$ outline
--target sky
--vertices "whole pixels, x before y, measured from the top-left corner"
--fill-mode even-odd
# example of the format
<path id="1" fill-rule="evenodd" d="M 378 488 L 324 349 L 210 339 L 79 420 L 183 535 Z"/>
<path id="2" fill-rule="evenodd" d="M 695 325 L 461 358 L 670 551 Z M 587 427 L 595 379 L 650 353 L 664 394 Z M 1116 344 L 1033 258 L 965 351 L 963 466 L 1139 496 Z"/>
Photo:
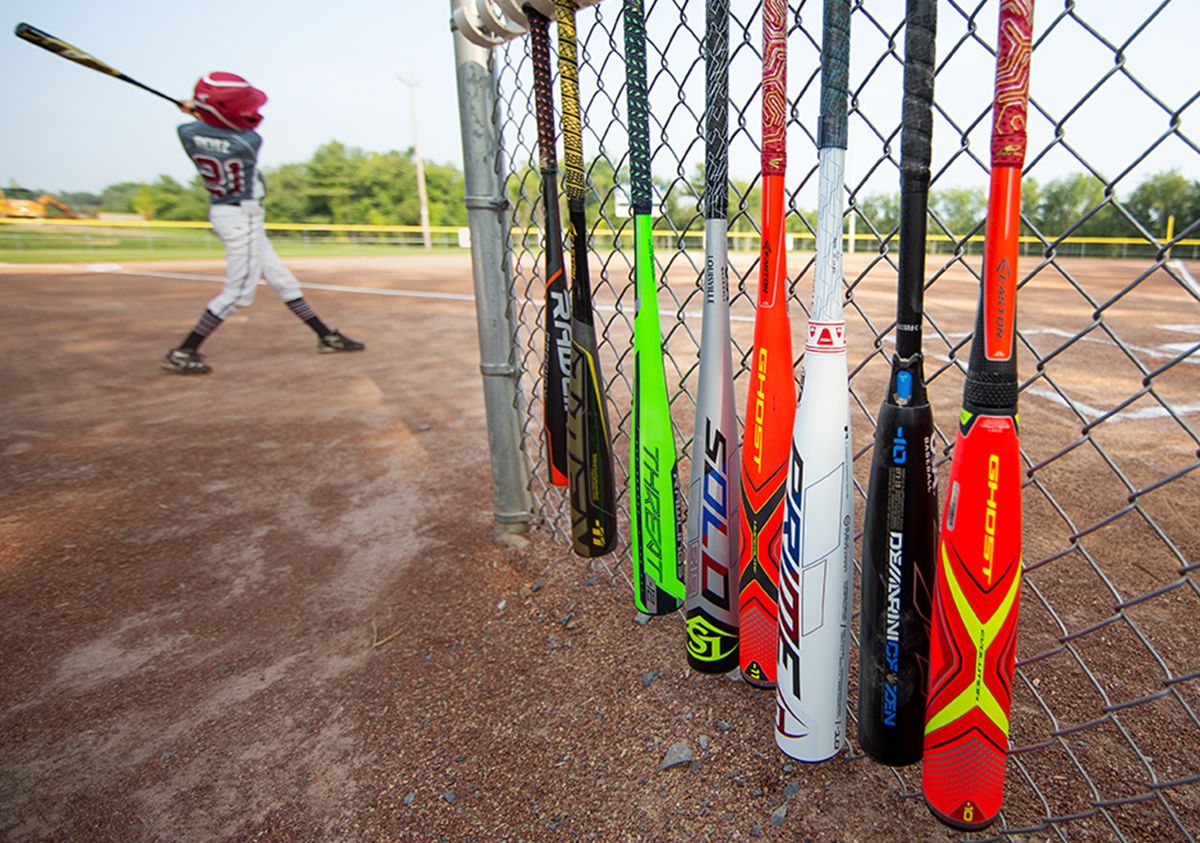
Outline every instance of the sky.
<path id="1" fill-rule="evenodd" d="M 241 73 L 271 97 L 264 109 L 262 164 L 267 167 L 308 160 L 318 147 L 334 139 L 369 151 L 404 150 L 414 143 L 408 90 L 396 77 L 414 82 L 421 150 L 425 160 L 462 166 L 449 0 L 347 0 L 339 5 L 309 0 L 253 0 L 234 7 L 134 0 L 0 0 L 0 23 L 8 34 L 22 20 L 72 43 L 145 83 L 178 97 L 188 96 L 197 77 L 214 69 Z M 1033 173 L 1043 181 L 1082 169 L 1076 153 L 1110 179 L 1128 171 L 1128 182 L 1172 166 L 1200 179 L 1200 154 L 1184 140 L 1167 136 L 1168 112 L 1185 106 L 1200 87 L 1200 53 L 1193 44 L 1200 3 L 1192 0 L 1078 0 L 1073 14 L 1064 14 L 1064 0 L 1038 0 L 1032 90 L 1039 107 L 1030 121 L 1031 151 L 1048 149 Z M 122 82 L 66 61 L 7 34 L 0 38 L 0 183 L 57 191 L 96 191 L 120 181 L 152 181 L 162 174 L 187 182 L 194 173 L 173 132 L 185 118 L 163 101 Z M 958 10 L 976 2 L 940 3 L 938 113 L 934 139 L 934 164 L 943 185 L 980 184 L 978 165 L 958 155 L 962 132 L 990 101 L 992 59 L 968 34 L 972 22 Z M 851 81 L 867 79 L 857 103 L 880 127 L 898 123 L 900 68 L 895 60 L 870 73 L 887 40 L 859 11 L 854 16 Z M 649 2 L 649 36 L 667 44 L 672 68 L 694 67 L 698 49 L 695 40 L 667 37 L 678 21 L 674 2 Z M 801 116 L 817 112 L 815 84 L 798 94 L 815 69 L 816 45 L 795 34 L 789 42 L 789 88 Z M 595 60 L 604 49 L 621 48 L 616 0 L 605 0 L 600 7 L 579 12 L 580 33 Z M 883 143 L 866 124 L 851 121 L 848 172 L 865 174 L 882 153 Z M 663 99 L 654 114 L 667 115 L 670 143 L 684 149 L 694 137 L 695 118 Z M 751 100 L 759 65 L 745 48 L 734 54 L 732 99 Z M 593 155 L 602 135 L 615 155 L 624 136 L 597 112 L 585 137 L 585 155 Z M 758 158 L 745 133 L 731 148 L 731 176 L 750 177 Z M 866 8 L 886 29 L 899 20 L 902 0 L 867 0 Z M 619 62 L 608 62 L 605 79 L 583 69 L 582 90 L 620 88 Z M 1200 142 L 1200 102 L 1182 111 L 1179 127 L 1192 143 Z M 813 158 L 811 141 L 795 130 L 789 132 L 789 161 Z M 703 107 L 703 73 L 691 72 L 683 82 L 689 106 Z M 1158 15 L 1122 50 L 1125 72 L 1115 72 L 1114 52 L 1095 36 L 1120 47 L 1159 6 Z M 977 17 L 980 38 L 994 44 L 995 13 L 990 2 Z M 988 125 L 983 121 L 968 132 L 972 151 L 986 158 Z M 802 23 L 811 30 L 821 4 L 809 1 L 801 6 Z M 610 28 L 616 41 L 587 35 L 597 16 Z M 690 26 L 703 28 L 703 2 L 690 0 Z M 747 131 L 757 135 L 759 115 L 755 104 L 745 110 Z M 1053 142 L 1056 121 L 1063 121 L 1064 137 L 1073 151 Z M 685 157 L 689 167 L 703 155 L 694 141 Z M 1139 85 L 1159 98 L 1166 108 L 1154 105 Z M 751 4 L 733 0 L 735 14 Z M 884 180 L 883 188 L 894 182 L 894 167 Z"/>
<path id="2" fill-rule="evenodd" d="M 408 148 L 414 142 L 408 90 L 396 77 L 414 82 L 420 147 L 425 160 L 462 166 L 449 0 L 346 0 L 340 4 L 310 0 L 252 0 L 242 3 L 202 4 L 145 0 L 0 0 L 0 183 L 59 191 L 96 191 L 119 181 L 150 181 L 163 174 L 188 182 L 194 172 L 175 135 L 175 127 L 186 120 L 171 104 L 116 79 L 75 64 L 12 36 L 17 22 L 28 23 L 82 49 L 137 80 L 177 98 L 190 96 L 197 77 L 218 69 L 241 74 L 269 95 L 261 130 L 264 140 L 261 162 L 267 167 L 308 160 L 318 147 L 332 140 L 373 151 Z"/>

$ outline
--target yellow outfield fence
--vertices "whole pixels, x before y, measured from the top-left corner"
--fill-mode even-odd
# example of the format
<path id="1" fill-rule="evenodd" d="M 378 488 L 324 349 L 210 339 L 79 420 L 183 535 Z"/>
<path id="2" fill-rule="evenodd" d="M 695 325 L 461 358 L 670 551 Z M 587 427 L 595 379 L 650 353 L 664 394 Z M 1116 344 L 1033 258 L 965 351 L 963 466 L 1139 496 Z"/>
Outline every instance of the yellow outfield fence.
<path id="1" fill-rule="evenodd" d="M 210 229 L 210 221 L 126 220 L 49 218 L 35 219 L 0 217 L 0 224 L 36 227 L 40 226 L 148 229 Z M 418 225 L 388 225 L 268 222 L 264 225 L 268 230 L 346 233 L 420 233 L 424 230 Z M 429 231 L 434 234 L 457 234 L 466 228 L 455 226 L 430 226 Z"/>
<path id="2" fill-rule="evenodd" d="M 167 238 L 173 233 L 183 236 L 183 232 L 207 232 L 211 224 L 206 220 L 175 221 L 130 219 L 72 219 L 60 218 L 34 219 L 0 218 L 0 232 L 9 239 L 16 239 L 18 249 L 25 247 L 23 234 L 43 248 L 71 248 L 71 238 L 78 238 L 81 245 L 86 246 L 91 238 L 102 235 L 146 240 L 147 244 Z M 284 236 L 300 237 L 307 242 L 318 243 L 326 239 L 370 245 L 419 246 L 423 244 L 423 228 L 418 225 L 391 225 L 267 222 L 264 227 L 269 231 Z M 428 230 L 431 236 L 431 244 L 438 248 L 470 248 L 469 228 L 462 226 L 431 226 Z M 187 237 L 191 238 L 197 235 L 189 233 Z"/>
<path id="3" fill-rule="evenodd" d="M 1133 257 L 1160 250 L 1175 251 L 1175 257 L 1200 258 L 1200 238 L 1185 238 L 1172 242 L 1172 225 L 1162 240 L 1152 241 L 1142 237 L 1076 236 L 1054 239 L 1026 235 L 1019 238 L 1027 253 L 1053 248 L 1056 254 L 1087 256 Z M 72 219 L 58 218 L 36 219 L 0 217 L 0 224 L 31 229 L 52 228 L 59 233 L 68 228 L 99 229 L 124 229 L 136 231 L 209 230 L 209 221 Z M 269 222 L 265 226 L 268 231 L 298 233 L 306 235 L 415 235 L 417 243 L 423 230 L 420 225 L 390 225 Z M 664 218 L 657 221 L 664 227 L 655 229 L 656 239 L 682 249 L 703 249 L 705 232 L 692 227 L 680 232 L 669 227 L 670 221 Z M 981 248 L 985 237 L 979 234 L 960 239 L 941 234 L 929 233 L 926 240 L 931 251 L 976 250 Z M 436 238 L 433 244 L 442 247 L 467 248 L 471 245 L 469 230 L 466 226 L 430 226 L 429 231 Z M 884 251 L 896 238 L 882 240 L 872 232 L 845 234 L 847 252 L 858 251 L 861 244 L 871 251 Z M 758 250 L 760 235 L 755 231 L 729 231 L 730 249 L 751 252 Z M 593 245 L 610 245 L 632 233 L 599 223 L 592 230 Z M 809 230 L 786 233 L 788 250 L 810 248 L 815 236 Z M 515 241 L 541 238 L 540 228 L 515 226 L 509 232 Z"/>

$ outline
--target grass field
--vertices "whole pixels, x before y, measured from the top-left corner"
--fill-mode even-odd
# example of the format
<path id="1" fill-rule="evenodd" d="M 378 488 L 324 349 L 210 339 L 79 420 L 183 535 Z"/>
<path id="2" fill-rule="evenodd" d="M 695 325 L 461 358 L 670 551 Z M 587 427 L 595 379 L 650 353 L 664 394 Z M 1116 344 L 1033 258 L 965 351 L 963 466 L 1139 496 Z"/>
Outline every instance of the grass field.
<path id="1" fill-rule="evenodd" d="M 0 261 L 13 264 L 182 260 L 221 258 L 224 253 L 222 243 L 207 228 L 187 229 L 154 229 L 53 226 L 0 225 Z M 269 235 L 280 257 L 353 257 L 417 255 L 425 250 L 414 244 L 412 235 L 349 234 L 276 232 Z M 466 252 L 458 247 L 439 243 L 439 251 Z"/>

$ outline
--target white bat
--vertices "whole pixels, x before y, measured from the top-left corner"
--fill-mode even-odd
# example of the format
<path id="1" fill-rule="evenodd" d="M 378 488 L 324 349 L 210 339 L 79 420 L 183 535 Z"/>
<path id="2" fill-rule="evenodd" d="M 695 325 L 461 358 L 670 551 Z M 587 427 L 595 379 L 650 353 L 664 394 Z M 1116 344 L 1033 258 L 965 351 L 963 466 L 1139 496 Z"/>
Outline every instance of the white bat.
<path id="1" fill-rule="evenodd" d="M 848 376 L 845 325 L 842 308 L 842 258 L 843 189 L 846 142 L 850 0 L 824 0 L 821 115 L 818 133 L 819 163 L 819 193 L 813 301 L 805 350 L 803 388 L 795 419 L 786 498 L 779 588 L 776 743 L 785 754 L 812 763 L 832 757 L 844 747 L 849 645 L 849 621 L 853 578 L 852 557 L 853 513 Z"/>

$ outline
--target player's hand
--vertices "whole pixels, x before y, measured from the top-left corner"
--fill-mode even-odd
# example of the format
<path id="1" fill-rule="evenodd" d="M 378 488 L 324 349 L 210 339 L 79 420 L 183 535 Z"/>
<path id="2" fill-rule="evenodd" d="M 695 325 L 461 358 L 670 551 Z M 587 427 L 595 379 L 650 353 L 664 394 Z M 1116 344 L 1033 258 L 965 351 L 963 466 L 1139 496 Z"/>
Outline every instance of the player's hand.
<path id="1" fill-rule="evenodd" d="M 185 99 L 180 102 L 179 107 L 181 111 L 194 117 L 197 116 L 197 111 L 194 100 L 190 99 Z"/>

